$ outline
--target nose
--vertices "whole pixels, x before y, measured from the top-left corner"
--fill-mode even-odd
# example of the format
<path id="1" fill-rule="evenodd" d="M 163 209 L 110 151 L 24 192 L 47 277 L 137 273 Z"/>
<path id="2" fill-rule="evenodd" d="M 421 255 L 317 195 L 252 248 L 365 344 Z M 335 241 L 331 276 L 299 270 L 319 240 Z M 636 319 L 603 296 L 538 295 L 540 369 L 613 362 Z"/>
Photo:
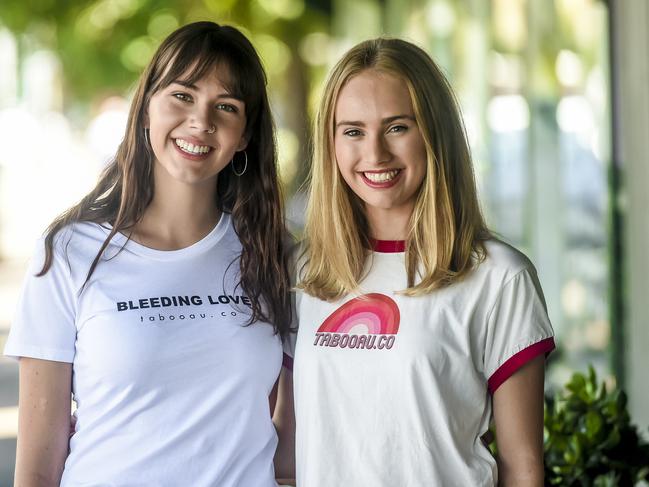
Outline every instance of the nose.
<path id="1" fill-rule="evenodd" d="M 382 134 L 368 137 L 367 157 L 369 162 L 374 163 L 382 163 L 390 161 L 391 157 L 391 153 L 387 144 L 387 142 Z"/>
<path id="2" fill-rule="evenodd" d="M 198 130 L 202 132 L 213 133 L 216 129 L 216 127 L 212 120 L 210 107 L 203 107 L 197 104 L 196 104 L 194 108 L 191 113 L 190 120 L 190 128 Z"/>

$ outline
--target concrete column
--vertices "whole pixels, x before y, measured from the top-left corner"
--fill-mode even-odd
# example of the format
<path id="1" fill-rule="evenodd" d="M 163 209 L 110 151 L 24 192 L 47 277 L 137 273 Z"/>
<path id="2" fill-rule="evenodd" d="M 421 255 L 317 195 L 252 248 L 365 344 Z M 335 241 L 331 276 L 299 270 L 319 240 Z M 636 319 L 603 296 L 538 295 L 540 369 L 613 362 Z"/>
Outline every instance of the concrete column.
<path id="1" fill-rule="evenodd" d="M 614 121 L 614 159 L 623 171 L 623 186 L 621 202 L 625 216 L 624 225 L 624 244 L 626 303 L 626 317 L 623 330 L 625 349 L 626 388 L 630 398 L 629 407 L 633 419 L 645 432 L 649 422 L 649 181 L 649 59 L 649 3 L 645 0 L 611 0 L 613 97 Z"/>

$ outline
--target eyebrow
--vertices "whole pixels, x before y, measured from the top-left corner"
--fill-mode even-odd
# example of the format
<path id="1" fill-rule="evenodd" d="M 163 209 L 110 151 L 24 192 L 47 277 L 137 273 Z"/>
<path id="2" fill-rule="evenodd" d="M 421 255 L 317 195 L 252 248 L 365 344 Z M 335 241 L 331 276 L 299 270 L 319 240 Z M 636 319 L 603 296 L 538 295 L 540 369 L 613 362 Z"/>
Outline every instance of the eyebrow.
<path id="1" fill-rule="evenodd" d="M 384 118 L 381 121 L 382 125 L 388 124 L 400 119 L 404 119 L 409 120 L 415 122 L 415 117 L 410 115 L 403 114 L 393 116 Z M 359 126 L 364 127 L 365 123 L 361 121 L 348 121 L 344 120 L 337 123 L 335 127 L 345 126 L 343 125 Z"/>
<path id="2" fill-rule="evenodd" d="M 175 80 L 170 84 L 177 84 L 193 90 L 195 91 L 199 91 L 198 87 L 194 84 L 183 80 Z M 231 99 L 239 101 L 244 102 L 243 98 L 239 97 L 228 92 L 218 95 L 217 98 L 222 98 Z"/>

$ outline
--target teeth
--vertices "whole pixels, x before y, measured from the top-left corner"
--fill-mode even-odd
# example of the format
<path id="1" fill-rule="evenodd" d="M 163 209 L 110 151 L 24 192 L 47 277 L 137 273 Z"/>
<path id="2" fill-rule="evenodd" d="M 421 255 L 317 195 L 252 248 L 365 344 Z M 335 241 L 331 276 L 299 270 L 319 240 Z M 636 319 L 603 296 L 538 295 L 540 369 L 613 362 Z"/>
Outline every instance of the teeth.
<path id="1" fill-rule="evenodd" d="M 210 148 L 209 146 L 204 146 L 194 145 L 182 139 L 175 139 L 176 145 L 186 152 L 194 154 L 203 154 L 209 152 Z"/>
<path id="2" fill-rule="evenodd" d="M 386 182 L 394 179 L 399 172 L 399 170 L 393 170 L 377 173 L 363 172 L 364 176 L 371 181 L 377 183 Z"/>

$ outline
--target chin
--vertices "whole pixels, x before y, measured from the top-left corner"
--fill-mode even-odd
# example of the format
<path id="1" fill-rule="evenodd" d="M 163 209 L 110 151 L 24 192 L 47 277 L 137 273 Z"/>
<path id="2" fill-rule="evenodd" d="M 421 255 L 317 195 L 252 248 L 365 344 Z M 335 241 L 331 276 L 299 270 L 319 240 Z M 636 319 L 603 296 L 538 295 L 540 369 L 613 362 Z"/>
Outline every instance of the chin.
<path id="1" fill-rule="evenodd" d="M 366 207 L 381 209 L 386 210 L 391 209 L 398 205 L 398 203 L 390 199 L 390 200 L 383 198 L 366 198 L 362 200 L 364 201 Z"/>
<path id="2" fill-rule="evenodd" d="M 187 173 L 183 173 L 179 174 L 173 175 L 173 179 L 179 183 L 190 185 L 197 185 L 204 184 L 209 178 L 202 175 Z"/>

